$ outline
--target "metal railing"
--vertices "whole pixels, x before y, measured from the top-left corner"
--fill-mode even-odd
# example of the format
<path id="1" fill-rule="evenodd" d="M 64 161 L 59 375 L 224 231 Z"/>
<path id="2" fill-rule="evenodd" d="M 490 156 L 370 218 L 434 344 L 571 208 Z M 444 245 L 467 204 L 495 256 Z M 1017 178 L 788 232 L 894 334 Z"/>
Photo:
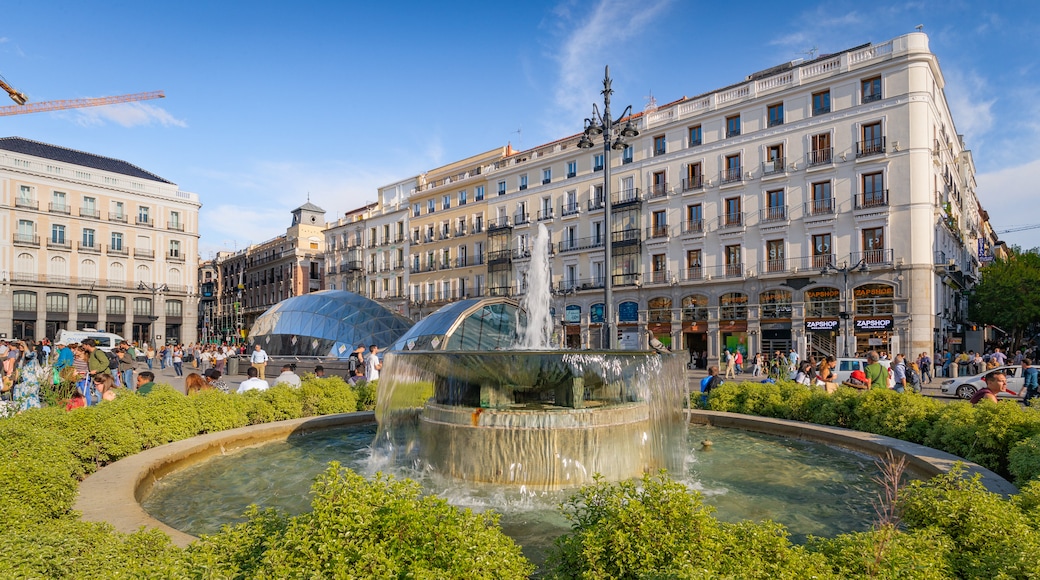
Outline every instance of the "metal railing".
<path id="1" fill-rule="evenodd" d="M 669 227 L 666 225 L 659 225 L 657 226 L 653 226 L 646 228 L 646 233 L 647 239 L 669 238 Z"/>
<path id="2" fill-rule="evenodd" d="M 544 208 L 541 210 L 539 210 L 537 219 L 540 221 L 554 219 L 554 212 L 553 208 Z"/>
<path id="3" fill-rule="evenodd" d="M 558 248 L 560 252 L 568 252 L 601 247 L 603 246 L 605 237 L 601 235 L 580 238 L 566 239 L 558 243 Z"/>
<path id="4" fill-rule="evenodd" d="M 764 176 L 779 174 L 785 172 L 786 168 L 785 157 L 780 157 L 762 163 L 762 170 Z"/>
<path id="5" fill-rule="evenodd" d="M 632 188 L 613 193 L 611 197 L 612 206 L 617 206 L 634 203 L 638 203 L 642 200 L 641 193 L 639 188 Z"/>
<path id="6" fill-rule="evenodd" d="M 682 179 L 682 191 L 685 192 L 697 190 L 701 190 L 704 188 L 703 177 L 702 175 L 697 175 L 691 178 L 689 177 Z"/>
<path id="7" fill-rule="evenodd" d="M 19 197 L 15 198 L 15 207 L 18 208 L 38 210 L 39 206 L 38 200 Z"/>
<path id="8" fill-rule="evenodd" d="M 100 211 L 96 209 L 80 208 L 79 213 L 79 217 L 84 217 L 96 219 L 100 219 Z"/>
<path id="9" fill-rule="evenodd" d="M 115 212 L 110 212 L 108 216 L 109 221 L 112 221 L 126 223 L 128 222 L 128 214 Z"/>
<path id="10" fill-rule="evenodd" d="M 720 173 L 720 183 L 725 184 L 734 183 L 743 181 L 743 175 L 741 167 L 723 169 Z"/>
<path id="11" fill-rule="evenodd" d="M 806 163 L 810 167 L 833 163 L 833 148 L 829 147 L 826 148 L 815 149 L 806 153 Z"/>
<path id="12" fill-rule="evenodd" d="M 23 234 L 15 233 L 13 239 L 14 244 L 19 245 L 40 246 L 40 240 L 38 235 L 28 234 Z"/>
<path id="13" fill-rule="evenodd" d="M 576 214 L 580 213 L 580 204 L 576 203 L 572 203 L 563 205 L 561 212 L 562 216 L 565 217 Z"/>
<path id="14" fill-rule="evenodd" d="M 129 255 L 129 248 L 122 246 L 118 247 L 114 247 L 111 245 L 106 246 L 106 253 L 112 255 L 120 255 L 125 256 Z"/>
<path id="15" fill-rule="evenodd" d="M 884 207 L 889 205 L 888 196 L 888 189 L 883 190 L 879 190 L 863 192 L 855 196 L 855 209 L 867 209 L 871 208 Z"/>
<path id="16" fill-rule="evenodd" d="M 703 279 L 703 268 L 699 266 L 696 266 L 680 270 L 680 281 L 698 281 Z"/>
<path id="17" fill-rule="evenodd" d="M 813 200 L 805 203 L 804 211 L 806 216 L 832 215 L 835 211 L 834 199 L 830 197 Z"/>
<path id="18" fill-rule="evenodd" d="M 669 187 L 667 183 L 659 183 L 653 184 L 650 188 L 648 198 L 652 200 L 667 197 L 669 193 Z"/>
<path id="19" fill-rule="evenodd" d="M 148 249 L 134 248 L 133 252 L 134 258 L 145 258 L 154 259 L 155 254 L 155 250 Z"/>
<path id="20" fill-rule="evenodd" d="M 681 228 L 681 234 L 684 235 L 700 234 L 704 232 L 704 227 L 703 220 L 697 219 L 699 220 L 687 220 L 682 223 Z"/>
<path id="21" fill-rule="evenodd" d="M 886 150 L 885 143 L 885 137 L 878 137 L 876 138 L 870 139 L 858 142 L 856 146 L 856 156 L 859 158 L 875 155 L 883 154 Z"/>
<path id="22" fill-rule="evenodd" d="M 718 229 L 735 228 L 743 227 L 744 224 L 743 213 L 730 213 L 722 215 L 718 219 Z"/>
<path id="23" fill-rule="evenodd" d="M 48 208 L 49 212 L 54 213 L 59 213 L 67 215 L 71 215 L 71 206 L 65 203 L 60 203 L 50 202 Z"/>
<path id="24" fill-rule="evenodd" d="M 760 210 L 760 218 L 762 222 L 770 222 L 783 221 L 787 220 L 788 215 L 786 206 L 774 206 L 766 208 Z"/>
<path id="25" fill-rule="evenodd" d="M 856 264 L 862 259 L 866 264 L 885 265 L 893 263 L 893 249 L 875 249 L 861 252 L 854 252 L 850 254 L 850 263 Z"/>

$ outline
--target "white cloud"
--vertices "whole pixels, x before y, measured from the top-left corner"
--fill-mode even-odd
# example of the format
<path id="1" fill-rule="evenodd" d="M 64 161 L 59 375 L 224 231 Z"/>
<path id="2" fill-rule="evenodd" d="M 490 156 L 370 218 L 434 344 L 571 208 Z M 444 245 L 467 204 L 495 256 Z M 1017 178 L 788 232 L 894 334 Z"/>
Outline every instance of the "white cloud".
<path id="1" fill-rule="evenodd" d="M 977 174 L 978 194 L 981 204 L 988 214 L 994 230 L 999 231 L 1016 226 L 1038 224 L 1040 219 L 1031 209 L 1036 203 L 1036 187 L 1037 175 L 1040 175 L 1040 158 L 1026 163 L 990 172 Z M 1005 241 L 1027 248 L 1040 247 L 1040 228 L 999 236 Z"/>
<path id="2" fill-rule="evenodd" d="M 967 141 L 973 148 L 981 145 L 994 123 L 993 108 L 998 99 L 991 97 L 994 93 L 991 82 L 974 72 L 963 73 L 956 69 L 951 68 L 945 72 L 947 86 L 946 95 L 958 133 L 965 135 Z"/>
<path id="3" fill-rule="evenodd" d="M 187 122 L 176 118 L 170 113 L 161 107 L 141 102 L 132 102 L 76 110 L 71 114 L 74 122 L 83 126 L 92 126 L 103 125 L 110 122 L 126 127 L 159 125 L 165 127 L 174 127 L 187 128 Z"/>

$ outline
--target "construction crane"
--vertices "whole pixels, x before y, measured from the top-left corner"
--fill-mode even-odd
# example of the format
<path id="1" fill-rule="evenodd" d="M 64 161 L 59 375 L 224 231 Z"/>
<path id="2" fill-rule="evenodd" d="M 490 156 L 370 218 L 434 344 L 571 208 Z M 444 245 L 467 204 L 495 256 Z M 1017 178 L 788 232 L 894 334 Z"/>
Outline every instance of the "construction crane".
<path id="1" fill-rule="evenodd" d="M 17 105 L 0 107 L 0 116 L 6 116 L 60 110 L 100 106 L 137 101 L 156 99 L 166 97 L 162 91 L 155 91 L 116 96 L 93 98 L 58 100 L 29 103 L 25 94 L 16 90 L 0 76 L 0 88 L 4 89 Z"/>
<path id="2" fill-rule="evenodd" d="M 1016 232 L 1029 230 L 1036 229 L 1040 228 L 1040 224 L 1034 224 L 1030 225 L 1016 226 L 1010 228 L 995 232 L 998 235 Z"/>

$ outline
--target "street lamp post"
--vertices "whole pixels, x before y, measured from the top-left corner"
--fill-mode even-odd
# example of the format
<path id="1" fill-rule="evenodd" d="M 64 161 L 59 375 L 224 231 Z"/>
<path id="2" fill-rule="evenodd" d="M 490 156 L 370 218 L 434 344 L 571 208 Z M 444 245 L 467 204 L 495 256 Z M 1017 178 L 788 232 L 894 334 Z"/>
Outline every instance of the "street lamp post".
<path id="1" fill-rule="evenodd" d="M 851 317 L 850 311 L 849 294 L 849 273 L 854 271 L 864 273 L 868 272 L 869 268 L 865 258 L 859 260 L 856 264 L 849 266 L 846 262 L 839 268 L 829 263 L 821 269 L 821 275 L 826 275 L 834 273 L 842 274 L 844 283 L 844 311 L 839 314 L 843 321 L 844 331 L 842 350 L 842 357 L 848 357 L 849 330 L 848 321 Z"/>
<path id="2" fill-rule="evenodd" d="M 606 237 L 604 244 L 605 265 L 604 296 L 604 319 L 602 328 L 603 334 L 601 344 L 612 350 L 617 348 L 617 336 L 613 330 L 614 314 L 612 299 L 612 245 L 610 177 L 611 173 L 611 150 L 621 150 L 626 146 L 625 138 L 636 137 L 639 133 L 632 124 L 630 116 L 622 127 L 621 120 L 630 115 L 632 108 L 630 104 L 617 120 L 611 118 L 610 97 L 613 93 L 611 86 L 612 80 L 609 76 L 609 66 L 606 66 L 602 94 L 604 99 L 602 115 L 594 102 L 592 116 L 584 120 L 585 127 L 582 137 L 577 144 L 579 148 L 590 149 L 596 145 L 591 138 L 603 134 L 604 164 L 604 183 L 603 187 Z"/>
<path id="3" fill-rule="evenodd" d="M 153 284 L 149 285 L 145 284 L 143 281 L 139 282 L 138 289 L 151 292 L 152 296 L 150 304 L 149 327 L 149 335 L 146 342 L 155 340 L 154 324 L 158 317 L 154 315 L 156 297 L 159 292 L 166 292 L 170 290 L 165 283 L 160 285 Z M 156 347 L 159 345 L 152 343 Z"/>

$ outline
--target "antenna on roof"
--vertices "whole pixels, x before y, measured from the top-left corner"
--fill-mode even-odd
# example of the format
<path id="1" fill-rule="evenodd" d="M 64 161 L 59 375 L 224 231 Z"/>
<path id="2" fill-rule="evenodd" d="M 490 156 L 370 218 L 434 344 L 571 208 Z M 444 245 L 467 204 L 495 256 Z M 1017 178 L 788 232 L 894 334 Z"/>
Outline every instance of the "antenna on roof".
<path id="1" fill-rule="evenodd" d="M 809 60 L 815 59 L 819 51 L 818 47 L 814 45 L 812 48 L 807 51 L 800 53 L 809 56 Z"/>
<path id="2" fill-rule="evenodd" d="M 510 133 L 511 134 L 518 134 L 518 146 L 519 150 L 523 150 L 522 137 L 522 126 L 517 129 L 517 130 Z"/>
<path id="3" fill-rule="evenodd" d="M 651 90 L 646 98 L 647 99 L 645 109 L 644 107 L 644 112 L 653 112 L 658 109 L 657 102 L 653 95 Z"/>
<path id="4" fill-rule="evenodd" d="M 924 24 L 918 24 L 915 28 L 917 32 L 923 32 Z"/>

